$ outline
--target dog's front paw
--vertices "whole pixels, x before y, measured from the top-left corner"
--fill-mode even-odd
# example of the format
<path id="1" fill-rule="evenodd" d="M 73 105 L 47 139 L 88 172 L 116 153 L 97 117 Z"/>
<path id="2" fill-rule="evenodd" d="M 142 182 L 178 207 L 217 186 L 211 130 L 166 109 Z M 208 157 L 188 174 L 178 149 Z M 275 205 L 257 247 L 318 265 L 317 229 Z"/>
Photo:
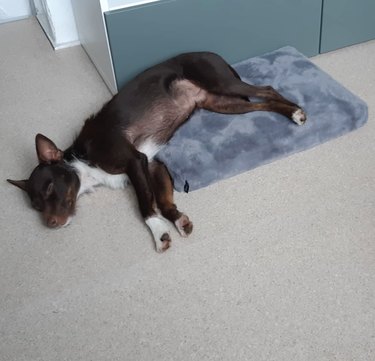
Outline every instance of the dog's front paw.
<path id="1" fill-rule="evenodd" d="M 298 125 L 302 125 L 306 122 L 307 118 L 306 114 L 305 113 L 302 109 L 297 109 L 297 110 L 293 112 L 292 116 L 292 120 Z"/>
<path id="2" fill-rule="evenodd" d="M 145 222 L 150 229 L 154 239 L 156 247 L 156 252 L 161 253 L 168 249 L 171 245 L 171 241 L 168 224 L 161 218 L 157 216 L 152 216 L 145 220 Z"/>
<path id="3" fill-rule="evenodd" d="M 161 242 L 157 242 L 155 239 L 156 245 L 156 251 L 159 253 L 161 253 L 167 250 L 171 245 L 171 239 L 169 233 L 165 233 L 161 236 L 160 241 Z"/>
<path id="4" fill-rule="evenodd" d="M 193 224 L 185 214 L 182 214 L 180 218 L 179 218 L 175 221 L 175 225 L 181 236 L 186 237 L 192 232 L 193 228 Z"/>

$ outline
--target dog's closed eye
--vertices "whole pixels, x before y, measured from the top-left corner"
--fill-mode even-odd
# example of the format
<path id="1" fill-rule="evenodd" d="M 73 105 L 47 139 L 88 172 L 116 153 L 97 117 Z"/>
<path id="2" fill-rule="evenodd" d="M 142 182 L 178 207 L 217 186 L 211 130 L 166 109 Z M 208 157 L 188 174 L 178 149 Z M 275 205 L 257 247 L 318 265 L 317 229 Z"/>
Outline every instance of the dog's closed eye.
<path id="1" fill-rule="evenodd" d="M 33 200 L 31 204 L 34 209 L 41 212 L 42 210 L 43 212 L 43 207 L 42 202 L 41 202 L 38 200 Z"/>
<path id="2" fill-rule="evenodd" d="M 50 182 L 45 193 L 44 198 L 47 199 L 52 193 L 54 189 L 54 185 L 52 181 L 51 184 Z"/>

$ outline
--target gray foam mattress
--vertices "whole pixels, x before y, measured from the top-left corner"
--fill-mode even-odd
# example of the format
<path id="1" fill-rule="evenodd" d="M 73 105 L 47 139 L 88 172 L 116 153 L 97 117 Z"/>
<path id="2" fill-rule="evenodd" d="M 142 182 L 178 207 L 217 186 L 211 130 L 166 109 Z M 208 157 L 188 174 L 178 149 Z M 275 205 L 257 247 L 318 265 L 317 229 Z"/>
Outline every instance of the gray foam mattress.
<path id="1" fill-rule="evenodd" d="M 365 124 L 369 115 L 366 104 L 292 47 L 284 47 L 275 51 L 243 61 L 233 66 L 244 81 L 256 85 L 271 85 L 285 97 L 298 104 L 306 111 L 308 119 L 304 126 L 299 126 L 279 114 L 268 112 L 256 112 L 239 115 L 224 115 L 202 110 L 196 111 L 188 121 L 180 127 L 166 146 L 158 153 L 157 158 L 166 164 L 172 177 L 176 191 L 192 191 L 209 185 L 222 179 L 228 178 L 291 154 L 307 149 L 354 130 Z"/>

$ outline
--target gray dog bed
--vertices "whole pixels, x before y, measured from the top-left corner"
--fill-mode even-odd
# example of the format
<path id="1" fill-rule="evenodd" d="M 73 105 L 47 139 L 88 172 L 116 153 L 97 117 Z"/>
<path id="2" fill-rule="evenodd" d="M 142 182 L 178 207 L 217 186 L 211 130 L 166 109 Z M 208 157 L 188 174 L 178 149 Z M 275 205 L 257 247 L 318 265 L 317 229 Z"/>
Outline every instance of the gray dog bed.
<path id="1" fill-rule="evenodd" d="M 180 127 L 166 147 L 159 152 L 157 158 L 166 164 L 174 181 L 174 186 L 177 191 L 191 191 L 207 186 L 221 179 L 225 179 L 286 156 L 312 147 L 358 128 L 367 122 L 368 113 L 366 104 L 313 64 L 293 47 L 285 47 L 273 52 L 238 63 L 234 67 L 244 81 L 256 85 L 271 85 L 284 96 L 302 107 L 307 114 L 307 122 L 302 126 L 298 126 L 291 121 L 276 113 L 264 112 L 256 112 L 240 115 L 224 115 L 202 110 L 197 111 L 186 124 Z"/>

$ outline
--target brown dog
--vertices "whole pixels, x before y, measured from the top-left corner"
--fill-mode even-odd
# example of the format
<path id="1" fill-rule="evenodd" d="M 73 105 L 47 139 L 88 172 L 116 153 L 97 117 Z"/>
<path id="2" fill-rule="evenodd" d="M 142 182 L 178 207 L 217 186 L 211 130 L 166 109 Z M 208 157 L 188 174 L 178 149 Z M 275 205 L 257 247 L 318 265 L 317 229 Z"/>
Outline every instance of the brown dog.
<path id="1" fill-rule="evenodd" d="M 171 241 L 168 226 L 163 217 L 175 224 L 181 235 L 185 236 L 191 233 L 193 227 L 188 217 L 179 211 L 173 201 L 173 190 L 172 181 L 164 164 L 152 159 L 155 155 L 168 141 L 179 126 L 186 121 L 197 107 L 220 113 L 235 114 L 257 111 L 268 111 L 280 113 L 300 125 L 305 122 L 306 116 L 301 108 L 283 97 L 270 86 L 262 87 L 250 85 L 241 81 L 237 73 L 218 55 L 206 52 L 181 54 L 145 71 L 133 79 L 96 114 L 87 119 L 80 133 L 72 145 L 63 152 L 50 140 L 39 133 L 36 137 L 36 146 L 39 164 L 33 171 L 28 180 L 7 180 L 27 192 L 35 209 L 41 212 L 47 226 L 56 228 L 68 224 L 75 211 L 76 201 L 79 195 L 99 185 L 106 185 L 113 188 L 123 188 L 128 176 L 136 192 L 141 213 L 154 236 L 157 251 L 161 252 L 169 248 Z M 263 99 L 265 101 L 253 103 L 248 99 L 252 97 Z"/>

